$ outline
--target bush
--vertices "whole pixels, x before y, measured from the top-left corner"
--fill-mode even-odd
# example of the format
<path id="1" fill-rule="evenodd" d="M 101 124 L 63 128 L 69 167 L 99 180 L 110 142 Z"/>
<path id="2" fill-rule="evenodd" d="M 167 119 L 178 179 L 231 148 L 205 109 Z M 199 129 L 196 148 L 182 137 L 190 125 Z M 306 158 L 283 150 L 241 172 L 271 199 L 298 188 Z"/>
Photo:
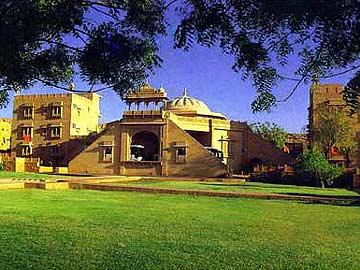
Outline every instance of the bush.
<path id="1" fill-rule="evenodd" d="M 300 161 L 296 164 L 295 168 L 297 175 L 310 180 L 314 181 L 318 186 L 325 187 L 325 185 L 330 186 L 332 185 L 335 179 L 341 176 L 343 172 L 342 168 L 330 164 L 326 158 L 324 154 L 318 151 L 307 151 L 300 156 Z"/>
<path id="2" fill-rule="evenodd" d="M 0 171 L 3 171 L 4 168 L 2 163 L 0 161 Z"/>

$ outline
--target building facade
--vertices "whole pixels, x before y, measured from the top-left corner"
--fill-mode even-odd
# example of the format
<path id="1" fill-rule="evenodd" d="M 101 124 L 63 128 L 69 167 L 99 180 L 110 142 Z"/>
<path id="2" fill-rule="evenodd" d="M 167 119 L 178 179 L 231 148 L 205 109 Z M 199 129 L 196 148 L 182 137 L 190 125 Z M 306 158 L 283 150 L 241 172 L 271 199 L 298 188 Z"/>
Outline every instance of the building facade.
<path id="1" fill-rule="evenodd" d="M 65 166 L 81 145 L 83 140 L 80 138 L 86 138 L 89 134 L 98 132 L 98 123 L 100 114 L 99 103 L 100 96 L 93 93 L 88 93 L 79 95 L 70 93 L 72 94 L 51 94 L 29 95 L 18 95 L 14 97 L 13 114 L 13 122 L 11 134 L 11 157 L 39 158 L 44 165 Z"/>
<path id="2" fill-rule="evenodd" d="M 308 138 L 306 134 L 296 133 L 289 133 L 287 137 L 287 139 L 285 145 L 286 152 L 296 159 L 297 158 L 308 148 Z"/>
<path id="3" fill-rule="evenodd" d="M 69 162 L 69 172 L 76 173 L 103 174 L 134 175 L 192 176 L 202 176 L 206 177 L 225 176 L 232 172 L 239 173 L 260 160 L 269 164 L 291 164 L 294 160 L 291 156 L 254 134 L 245 122 L 231 121 L 221 114 L 211 111 L 206 104 L 199 100 L 189 96 L 185 90 L 183 95 L 169 101 L 164 88 L 156 89 L 148 85 L 143 85 L 139 90 L 129 93 L 126 98 L 126 109 L 121 120 L 109 123 L 91 144 Z"/>
<path id="4" fill-rule="evenodd" d="M 10 151 L 11 133 L 11 119 L 7 118 L 0 118 L 0 152 L 4 152 L 2 153 L 8 152 Z"/>
<path id="5" fill-rule="evenodd" d="M 329 106 L 337 108 L 340 110 L 345 110 L 347 113 L 347 107 L 342 95 L 343 87 L 341 84 L 321 84 L 317 81 L 314 81 L 311 86 L 310 91 L 309 123 L 309 139 L 310 147 L 315 148 L 316 139 L 314 133 L 314 126 L 316 126 L 319 117 L 319 113 L 318 109 L 322 106 Z M 358 143 L 358 147 L 353 152 L 350 156 L 350 162 L 347 166 L 354 167 L 360 167 L 360 114 L 358 111 L 358 113 L 348 117 L 352 131 L 354 139 Z M 334 163 L 347 163 L 345 155 L 336 149 L 332 149 L 329 154 L 329 160 Z"/>

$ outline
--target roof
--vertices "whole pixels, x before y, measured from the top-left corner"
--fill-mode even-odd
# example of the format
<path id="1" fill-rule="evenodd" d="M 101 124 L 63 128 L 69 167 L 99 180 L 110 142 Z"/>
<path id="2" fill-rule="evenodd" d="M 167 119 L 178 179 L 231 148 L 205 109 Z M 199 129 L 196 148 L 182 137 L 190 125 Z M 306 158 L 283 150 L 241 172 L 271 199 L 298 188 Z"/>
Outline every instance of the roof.
<path id="1" fill-rule="evenodd" d="M 173 111 L 174 113 L 187 114 L 195 114 L 200 115 L 217 117 L 222 118 L 226 118 L 225 116 L 219 113 L 212 112 L 209 108 L 204 102 L 197 99 L 193 97 L 188 96 L 187 91 L 188 90 L 184 89 L 183 95 L 175 98 L 166 103 L 166 110 L 169 111 Z"/>

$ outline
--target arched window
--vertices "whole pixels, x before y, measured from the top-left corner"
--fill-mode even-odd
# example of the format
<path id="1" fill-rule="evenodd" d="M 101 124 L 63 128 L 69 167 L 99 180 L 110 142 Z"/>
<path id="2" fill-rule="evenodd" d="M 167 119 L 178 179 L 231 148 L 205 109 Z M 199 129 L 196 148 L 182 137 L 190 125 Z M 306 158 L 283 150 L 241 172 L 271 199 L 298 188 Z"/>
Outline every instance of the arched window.
<path id="1" fill-rule="evenodd" d="M 155 161 L 159 160 L 159 140 L 157 136 L 153 133 L 148 131 L 143 131 L 138 133 L 137 133 L 132 137 L 130 149 L 131 151 L 131 160 L 136 161 Z"/>

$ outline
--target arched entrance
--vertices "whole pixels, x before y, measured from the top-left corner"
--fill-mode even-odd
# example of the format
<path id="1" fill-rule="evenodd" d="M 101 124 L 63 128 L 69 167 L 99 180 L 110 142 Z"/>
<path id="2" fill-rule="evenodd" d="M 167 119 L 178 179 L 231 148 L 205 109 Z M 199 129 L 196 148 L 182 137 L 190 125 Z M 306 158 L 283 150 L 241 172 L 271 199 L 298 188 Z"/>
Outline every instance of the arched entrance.
<path id="1" fill-rule="evenodd" d="M 131 143 L 131 160 L 146 161 L 158 161 L 159 159 L 159 141 L 158 137 L 154 133 L 147 131 L 137 132 L 132 138 Z"/>

